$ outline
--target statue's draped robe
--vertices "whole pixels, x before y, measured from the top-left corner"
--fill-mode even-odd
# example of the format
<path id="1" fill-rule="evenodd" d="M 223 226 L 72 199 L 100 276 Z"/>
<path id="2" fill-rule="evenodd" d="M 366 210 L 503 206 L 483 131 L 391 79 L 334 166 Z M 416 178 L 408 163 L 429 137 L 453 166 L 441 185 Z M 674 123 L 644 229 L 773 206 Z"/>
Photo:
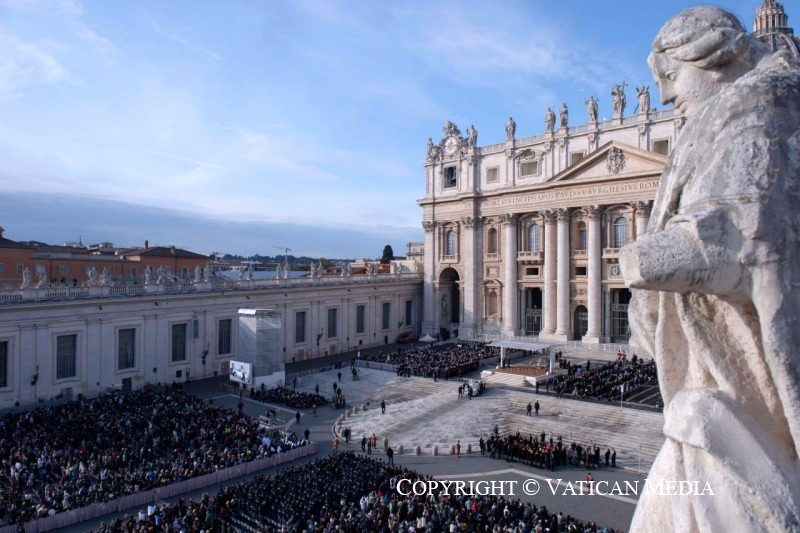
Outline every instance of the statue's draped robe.
<path id="1" fill-rule="evenodd" d="M 646 233 L 621 251 L 623 275 L 641 289 L 634 290 L 630 322 L 636 342 L 655 357 L 665 406 L 665 442 L 647 478 L 652 488 L 660 480 L 687 480 L 707 482 L 715 495 L 681 496 L 642 495 L 634 517 L 631 531 L 800 531 L 800 468 L 797 461 L 800 442 L 800 68 L 780 53 L 761 59 L 757 67 L 701 106 L 686 122 L 662 176 Z"/>

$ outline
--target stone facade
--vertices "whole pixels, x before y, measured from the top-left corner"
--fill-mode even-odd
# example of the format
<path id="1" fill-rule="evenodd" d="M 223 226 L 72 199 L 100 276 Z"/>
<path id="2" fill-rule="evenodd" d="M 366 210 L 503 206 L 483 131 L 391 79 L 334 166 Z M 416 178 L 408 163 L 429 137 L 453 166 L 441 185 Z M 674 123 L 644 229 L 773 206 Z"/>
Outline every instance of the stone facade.
<path id="1" fill-rule="evenodd" d="M 401 332 L 419 333 L 422 290 L 419 274 L 376 275 L 368 276 L 324 277 L 316 279 L 200 282 L 180 286 L 150 285 L 130 291 L 123 286 L 103 286 L 75 289 L 22 289 L 0 294 L 0 408 L 52 399 L 57 394 L 93 396 L 112 387 L 139 387 L 145 383 L 183 381 L 227 373 L 229 360 L 236 360 L 238 352 L 238 309 L 263 308 L 279 311 L 283 325 L 283 351 L 288 362 L 393 342 Z"/>
<path id="2" fill-rule="evenodd" d="M 469 337 L 476 334 L 537 335 L 556 340 L 581 339 L 588 342 L 624 342 L 628 339 L 627 304 L 630 294 L 618 271 L 618 248 L 645 231 L 648 214 L 668 154 L 685 120 L 671 110 L 657 112 L 649 107 L 649 90 L 643 86 L 639 100 L 646 106 L 633 116 L 623 116 L 624 102 L 618 102 L 615 119 L 554 129 L 554 114 L 548 109 L 544 134 L 515 139 L 516 124 L 510 119 L 506 142 L 479 148 L 449 122 L 438 145 L 429 140 L 426 165 L 426 196 L 418 202 L 422 206 L 425 235 L 424 333 Z M 563 109 L 561 123 L 569 119 Z"/>

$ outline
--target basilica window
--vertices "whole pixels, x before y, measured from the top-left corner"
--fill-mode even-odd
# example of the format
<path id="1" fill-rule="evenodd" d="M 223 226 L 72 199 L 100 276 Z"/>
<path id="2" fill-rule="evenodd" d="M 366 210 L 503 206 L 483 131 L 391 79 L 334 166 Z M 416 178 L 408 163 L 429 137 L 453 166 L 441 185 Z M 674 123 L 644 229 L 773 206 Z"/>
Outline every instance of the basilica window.
<path id="1" fill-rule="evenodd" d="M 499 181 L 499 167 L 495 167 L 487 169 L 486 180 L 487 183 L 495 183 Z"/>
<path id="2" fill-rule="evenodd" d="M 624 216 L 620 216 L 615 219 L 613 224 L 614 230 L 614 247 L 620 248 L 629 242 L 629 226 L 628 221 Z"/>
<path id="3" fill-rule="evenodd" d="M 532 223 L 528 230 L 528 251 L 539 251 L 541 248 L 541 230 L 539 225 L 535 223 Z"/>
<path id="4" fill-rule="evenodd" d="M 670 144 L 669 139 L 663 139 L 661 140 L 657 140 L 653 141 L 652 151 L 657 154 L 668 156 L 669 152 Z"/>
<path id="5" fill-rule="evenodd" d="M 447 167 L 443 169 L 443 188 L 450 188 L 455 187 L 457 183 L 456 172 L 456 167 Z"/>
<path id="6" fill-rule="evenodd" d="M 587 250 L 587 230 L 586 225 L 582 220 L 577 226 L 578 237 L 577 242 L 577 250 Z"/>
<path id="7" fill-rule="evenodd" d="M 487 316 L 496 316 L 498 313 L 498 297 L 496 289 L 490 289 L 487 294 Z"/>
<path id="8" fill-rule="evenodd" d="M 524 162 L 520 164 L 521 175 L 524 177 L 527 176 L 533 176 L 539 174 L 539 165 L 538 161 L 530 161 L 528 162 Z"/>
<path id="9" fill-rule="evenodd" d="M 487 254 L 498 254 L 498 232 L 496 228 L 489 228 L 487 235 Z"/>
<path id="10" fill-rule="evenodd" d="M 445 237 L 445 256 L 454 256 L 456 253 L 456 235 L 454 230 L 447 230 Z"/>
<path id="11" fill-rule="evenodd" d="M 578 151 L 580 152 L 574 152 L 570 154 L 570 165 L 574 165 L 578 163 L 584 159 L 584 155 L 583 151 Z"/>

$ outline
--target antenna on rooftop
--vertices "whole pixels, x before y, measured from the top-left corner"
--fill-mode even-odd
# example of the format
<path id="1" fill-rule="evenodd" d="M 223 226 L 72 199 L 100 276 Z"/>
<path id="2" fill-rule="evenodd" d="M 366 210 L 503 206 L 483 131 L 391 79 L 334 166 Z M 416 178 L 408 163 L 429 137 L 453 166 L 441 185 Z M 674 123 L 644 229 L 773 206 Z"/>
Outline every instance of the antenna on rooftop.
<path id="1" fill-rule="evenodd" d="M 285 263 L 288 264 L 288 252 L 292 251 L 291 250 L 290 248 L 281 246 L 275 246 L 275 248 L 279 249 L 283 251 L 284 251 Z"/>

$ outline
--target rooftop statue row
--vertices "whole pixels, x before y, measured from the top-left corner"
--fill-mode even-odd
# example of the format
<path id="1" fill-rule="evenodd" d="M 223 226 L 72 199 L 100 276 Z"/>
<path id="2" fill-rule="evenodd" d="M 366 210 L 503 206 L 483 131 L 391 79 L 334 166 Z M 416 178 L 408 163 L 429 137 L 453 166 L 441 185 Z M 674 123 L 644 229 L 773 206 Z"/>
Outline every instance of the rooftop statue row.
<path id="1" fill-rule="evenodd" d="M 467 149 L 477 148 L 477 141 L 478 133 L 473 124 L 467 130 L 467 138 L 463 137 L 457 126 L 449 120 L 443 128 L 443 136 L 440 144 L 435 144 L 431 138 L 428 139 L 426 153 L 428 162 L 433 162 L 445 155 L 452 155 L 459 151 L 465 154 Z M 625 87 L 625 82 L 614 86 L 611 91 L 614 119 L 618 122 L 622 120 L 626 104 Z M 638 100 L 637 109 L 640 114 L 647 115 L 650 111 L 650 99 L 649 86 L 643 85 L 635 90 Z M 598 99 L 591 95 L 585 102 L 587 109 L 589 124 L 597 125 L 599 104 Z M 545 116 L 545 133 L 553 133 L 556 122 L 556 115 L 552 108 L 548 106 Z M 509 117 L 505 126 L 506 137 L 507 141 L 513 141 L 516 137 L 516 131 L 517 125 L 513 117 Z M 566 103 L 562 103 L 559 112 L 559 128 L 568 128 L 569 116 L 569 110 Z"/>

